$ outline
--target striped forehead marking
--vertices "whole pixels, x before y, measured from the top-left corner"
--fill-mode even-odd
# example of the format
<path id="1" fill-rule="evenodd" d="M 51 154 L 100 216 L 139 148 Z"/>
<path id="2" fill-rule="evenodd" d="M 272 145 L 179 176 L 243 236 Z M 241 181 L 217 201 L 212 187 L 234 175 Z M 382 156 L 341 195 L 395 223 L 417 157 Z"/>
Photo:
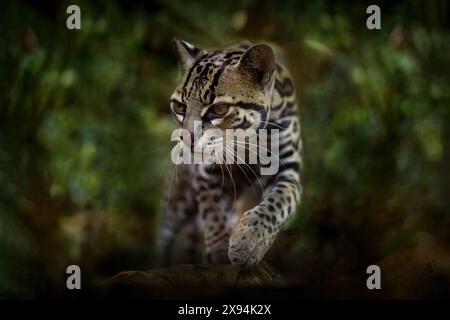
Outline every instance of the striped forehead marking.
<path id="1" fill-rule="evenodd" d="M 198 100 L 205 104 L 211 104 L 214 100 L 216 96 L 216 88 L 218 84 L 220 76 L 228 65 L 236 64 L 244 51 L 224 51 L 218 50 L 202 56 L 193 64 L 188 73 L 182 89 L 181 99 L 184 101 L 196 95 Z"/>

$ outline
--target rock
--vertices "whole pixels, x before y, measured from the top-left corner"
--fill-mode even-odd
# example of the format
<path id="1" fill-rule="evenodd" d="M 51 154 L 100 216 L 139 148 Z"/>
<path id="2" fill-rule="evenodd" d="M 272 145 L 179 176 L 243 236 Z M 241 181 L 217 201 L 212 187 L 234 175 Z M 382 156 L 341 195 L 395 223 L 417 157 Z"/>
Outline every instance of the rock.
<path id="1" fill-rule="evenodd" d="M 425 233 L 417 233 L 415 237 L 413 245 L 407 249 L 393 254 L 381 260 L 379 264 L 382 271 L 382 283 L 385 295 L 395 299 L 431 299 L 450 297 L 450 249 L 429 234 Z"/>
<path id="2" fill-rule="evenodd" d="M 409 245 L 392 253 L 379 261 L 360 266 L 352 272 L 330 277 L 324 272 L 322 281 L 305 281 L 298 283 L 286 276 L 289 281 L 285 280 L 269 261 L 272 261 L 270 256 L 258 266 L 247 271 L 231 265 L 212 266 L 198 265 L 181 265 L 168 268 L 159 268 L 146 271 L 124 271 L 110 278 L 102 286 L 103 297 L 111 298 L 156 298 L 165 299 L 210 298 L 286 298 L 367 299 L 415 299 L 446 298 L 450 297 L 450 249 L 446 242 L 427 233 L 416 233 Z M 369 264 L 377 264 L 381 270 L 381 290 L 369 290 L 366 285 L 367 278 L 366 269 Z M 294 262 L 305 257 L 289 254 L 291 272 L 297 272 L 299 277 L 305 279 L 316 273 L 302 273 Z M 282 246 L 277 251 L 286 253 L 288 246 Z M 310 269 L 318 268 L 318 262 L 314 261 Z"/>
<path id="3" fill-rule="evenodd" d="M 257 289 L 272 288 L 278 288 L 284 286 L 284 281 L 281 275 L 267 262 L 263 262 L 258 266 L 252 269 L 246 270 L 230 265 L 211 266 L 199 265 L 182 265 L 166 268 L 158 268 L 147 271 L 127 271 L 121 272 L 107 280 L 102 286 L 103 295 L 106 297 L 123 298 L 175 298 L 179 299 L 196 297 L 201 298 L 211 298 L 219 296 L 222 297 L 237 292 L 245 292 Z"/>
<path id="4" fill-rule="evenodd" d="M 381 268 L 381 289 L 369 290 L 366 285 L 366 281 L 369 276 L 363 268 L 354 273 L 340 276 L 326 285 L 315 288 L 312 295 L 326 298 L 351 299 L 439 299 L 450 297 L 450 250 L 446 244 L 427 233 L 421 232 L 415 235 L 413 240 L 408 247 L 394 252 L 376 263 Z"/>

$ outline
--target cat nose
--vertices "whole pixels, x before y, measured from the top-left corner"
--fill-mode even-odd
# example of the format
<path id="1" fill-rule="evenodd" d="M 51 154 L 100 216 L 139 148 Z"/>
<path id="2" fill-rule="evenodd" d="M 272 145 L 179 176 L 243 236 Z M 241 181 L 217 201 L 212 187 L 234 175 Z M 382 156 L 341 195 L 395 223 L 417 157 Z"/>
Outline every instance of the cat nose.
<path id="1" fill-rule="evenodd" d="M 193 148 L 194 144 L 194 133 L 190 132 L 190 136 L 189 139 L 184 139 L 182 135 L 180 138 L 180 139 L 184 145 L 188 147 Z"/>

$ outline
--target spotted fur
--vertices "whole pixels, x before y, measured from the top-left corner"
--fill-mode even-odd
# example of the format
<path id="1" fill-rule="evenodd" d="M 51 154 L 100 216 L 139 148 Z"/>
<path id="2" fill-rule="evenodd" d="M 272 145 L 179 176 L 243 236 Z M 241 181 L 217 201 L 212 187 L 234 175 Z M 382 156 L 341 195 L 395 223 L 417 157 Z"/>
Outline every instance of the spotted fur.
<path id="1" fill-rule="evenodd" d="M 164 263 L 169 263 L 176 238 L 184 228 L 189 230 L 189 239 L 202 239 L 205 263 L 231 263 L 245 267 L 252 266 L 261 261 L 285 221 L 295 213 L 302 191 L 300 182 L 301 152 L 300 126 L 293 82 L 288 70 L 278 61 L 270 46 L 244 43 L 227 48 L 208 52 L 197 48 L 187 42 L 175 40 L 183 68 L 183 75 L 171 98 L 171 109 L 178 123 L 194 135 L 194 121 L 199 121 L 203 129 L 216 128 L 223 130 L 230 128 L 239 128 L 243 130 L 265 128 L 269 130 L 278 129 L 280 134 L 279 149 L 280 169 L 274 176 L 260 176 L 257 165 L 177 165 L 176 178 L 169 183 L 163 208 L 162 224 L 159 235 L 159 249 Z M 244 199 L 253 200 L 254 206 L 245 209 L 242 204 Z M 198 249 L 198 244 L 193 240 L 189 245 L 192 250 Z"/>

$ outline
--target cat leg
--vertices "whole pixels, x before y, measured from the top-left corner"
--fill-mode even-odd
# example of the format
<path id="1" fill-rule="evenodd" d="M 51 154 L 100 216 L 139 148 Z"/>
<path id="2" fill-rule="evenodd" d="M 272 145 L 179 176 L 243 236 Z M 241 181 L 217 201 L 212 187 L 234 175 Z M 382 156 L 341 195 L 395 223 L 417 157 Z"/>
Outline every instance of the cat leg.
<path id="1" fill-rule="evenodd" d="M 169 182 L 163 202 L 163 207 L 161 221 L 157 239 L 158 261 L 158 265 L 166 266 L 172 264 L 173 253 L 176 241 L 182 229 L 187 223 L 193 219 L 197 212 L 197 205 L 193 189 L 187 188 L 192 180 L 192 173 L 188 167 L 180 165 L 174 170 L 178 170 L 175 177 Z"/>
<path id="2" fill-rule="evenodd" d="M 265 254 L 272 244 L 277 234 L 286 220 L 295 212 L 301 196 L 300 173 L 300 152 L 301 144 L 282 141 L 282 144 L 288 146 L 285 150 L 281 150 L 279 158 L 280 162 L 279 170 L 270 183 L 266 190 L 262 200 L 258 205 L 244 213 L 241 217 L 239 222 L 231 235 L 229 245 L 229 255 L 230 261 L 234 264 L 246 267 L 253 266 L 262 260 Z M 291 120 L 291 125 L 298 125 L 297 118 Z"/>
<path id="3" fill-rule="evenodd" d="M 300 196 L 300 185 L 295 181 L 293 176 L 291 181 L 285 180 L 281 183 L 275 185 L 260 204 L 244 213 L 237 225 L 230 238 L 229 247 L 229 255 L 230 261 L 234 264 L 246 267 L 252 266 L 261 261 L 265 254 L 272 244 L 283 223 L 295 212 Z"/>
<path id="4" fill-rule="evenodd" d="M 188 223 L 186 227 L 187 230 L 186 235 L 185 244 L 183 247 L 183 251 L 184 255 L 182 263 L 194 264 L 202 262 L 203 250 L 201 250 L 202 246 L 202 235 L 199 229 L 199 223 L 195 217 L 194 220 Z"/>
<path id="5" fill-rule="evenodd" d="M 228 250 L 229 238 L 234 225 L 235 209 L 233 203 L 233 199 L 226 194 L 220 182 L 221 179 L 210 177 L 206 179 L 199 179 L 199 189 L 197 197 L 197 201 L 199 204 L 199 210 L 200 226 L 203 232 L 204 237 L 205 259 L 205 263 L 220 264 L 229 263 L 228 254 Z"/>

